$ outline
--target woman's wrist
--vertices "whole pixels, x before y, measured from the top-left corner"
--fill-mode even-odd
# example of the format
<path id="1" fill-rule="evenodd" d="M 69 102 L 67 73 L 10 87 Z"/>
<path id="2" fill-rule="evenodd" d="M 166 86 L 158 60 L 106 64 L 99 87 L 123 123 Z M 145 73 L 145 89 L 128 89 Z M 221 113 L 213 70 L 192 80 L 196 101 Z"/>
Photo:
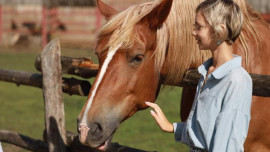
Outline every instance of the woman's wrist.
<path id="1" fill-rule="evenodd" d="M 174 127 L 172 123 L 168 122 L 168 124 L 166 128 L 166 130 L 164 130 L 165 132 L 172 133 L 174 132 Z"/>
<path id="2" fill-rule="evenodd" d="M 165 132 L 172 133 L 174 132 L 174 127 L 172 123 L 171 123 L 167 120 L 165 121 L 164 121 L 163 125 L 159 125 L 161 129 Z"/>

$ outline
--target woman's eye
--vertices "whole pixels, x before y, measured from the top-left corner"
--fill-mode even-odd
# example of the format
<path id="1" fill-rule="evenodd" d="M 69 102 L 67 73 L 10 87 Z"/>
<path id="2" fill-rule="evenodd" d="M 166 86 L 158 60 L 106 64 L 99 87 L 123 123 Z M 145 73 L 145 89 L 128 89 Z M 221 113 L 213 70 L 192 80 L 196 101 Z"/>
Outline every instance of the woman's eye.
<path id="1" fill-rule="evenodd" d="M 193 24 L 193 28 L 195 28 L 192 30 L 199 30 L 203 27 L 205 27 L 197 24 Z"/>

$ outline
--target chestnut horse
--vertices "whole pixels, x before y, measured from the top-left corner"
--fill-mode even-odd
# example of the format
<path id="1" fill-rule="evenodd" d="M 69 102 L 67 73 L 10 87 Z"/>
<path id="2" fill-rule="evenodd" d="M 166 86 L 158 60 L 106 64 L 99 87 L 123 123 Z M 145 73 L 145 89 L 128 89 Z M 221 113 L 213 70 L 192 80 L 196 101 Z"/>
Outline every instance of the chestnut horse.
<path id="1" fill-rule="evenodd" d="M 78 128 L 81 142 L 86 145 L 103 150 L 107 149 L 114 133 L 121 123 L 139 110 L 147 108 L 144 102 L 149 101 L 154 102 L 159 92 L 162 83 L 172 85 L 176 85 L 182 80 L 183 76 L 189 69 L 198 67 L 204 61 L 210 57 L 210 51 L 200 51 L 197 46 L 195 39 L 191 36 L 192 28 L 195 18 L 195 8 L 203 0 L 156 0 L 156 1 L 133 6 L 120 13 L 104 3 L 100 0 L 96 0 L 100 11 L 108 21 L 101 29 L 98 36 L 96 51 L 100 65 L 100 69 L 89 95 L 88 99 L 83 108 L 78 118 Z M 268 66 L 270 65 L 270 31 L 269 25 L 262 20 L 259 15 L 248 6 L 244 0 L 234 0 L 241 8 L 244 15 L 244 23 L 242 32 L 234 46 L 235 54 L 243 56 L 243 64 L 249 73 L 266 74 L 270 75 L 270 70 Z M 251 120 L 247 139 L 245 143 L 245 152 L 257 152 L 270 151 L 270 121 L 268 121 L 270 114 L 270 99 L 261 97 L 253 97 Z M 193 95 L 196 91 L 192 88 L 184 88 L 181 106 L 181 117 L 183 121 L 186 119 L 193 101 Z"/>

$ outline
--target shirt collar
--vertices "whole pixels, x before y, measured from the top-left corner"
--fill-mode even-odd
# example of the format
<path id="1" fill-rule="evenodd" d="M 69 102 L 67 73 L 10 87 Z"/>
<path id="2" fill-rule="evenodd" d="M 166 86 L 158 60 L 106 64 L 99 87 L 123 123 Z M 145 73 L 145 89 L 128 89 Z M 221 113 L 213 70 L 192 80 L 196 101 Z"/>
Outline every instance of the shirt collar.
<path id="1" fill-rule="evenodd" d="M 214 71 L 211 75 L 216 79 L 220 79 L 227 75 L 230 71 L 236 68 L 241 66 L 241 62 L 242 58 L 240 56 L 234 55 L 234 58 L 231 60 L 230 60 L 223 64 Z M 211 58 L 209 59 L 205 62 L 198 68 L 198 72 L 204 76 L 205 77 L 209 68 L 213 63 L 213 58 Z"/>

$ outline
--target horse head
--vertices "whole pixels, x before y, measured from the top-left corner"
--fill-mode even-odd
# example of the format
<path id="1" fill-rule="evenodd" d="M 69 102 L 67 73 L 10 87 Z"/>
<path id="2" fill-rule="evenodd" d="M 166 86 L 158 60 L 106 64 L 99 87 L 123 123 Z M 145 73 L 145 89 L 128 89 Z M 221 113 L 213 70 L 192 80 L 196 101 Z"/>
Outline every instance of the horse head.
<path id="1" fill-rule="evenodd" d="M 114 133 L 122 122 L 139 110 L 147 108 L 145 101 L 154 102 L 159 92 L 160 84 L 160 69 L 156 68 L 154 54 L 156 47 L 156 41 L 157 29 L 160 28 L 168 15 L 172 4 L 172 0 L 166 0 L 158 1 L 143 6 L 153 8 L 148 12 L 143 9 L 138 10 L 136 7 L 143 7 L 139 5 L 129 8 L 134 10 L 120 13 L 100 0 L 97 0 L 98 7 L 101 13 L 109 22 L 101 29 L 97 42 L 96 49 L 96 55 L 98 56 L 100 67 L 99 72 L 90 91 L 88 98 L 78 118 L 78 129 L 80 141 L 85 145 L 102 150 L 106 150 L 111 140 Z"/>

